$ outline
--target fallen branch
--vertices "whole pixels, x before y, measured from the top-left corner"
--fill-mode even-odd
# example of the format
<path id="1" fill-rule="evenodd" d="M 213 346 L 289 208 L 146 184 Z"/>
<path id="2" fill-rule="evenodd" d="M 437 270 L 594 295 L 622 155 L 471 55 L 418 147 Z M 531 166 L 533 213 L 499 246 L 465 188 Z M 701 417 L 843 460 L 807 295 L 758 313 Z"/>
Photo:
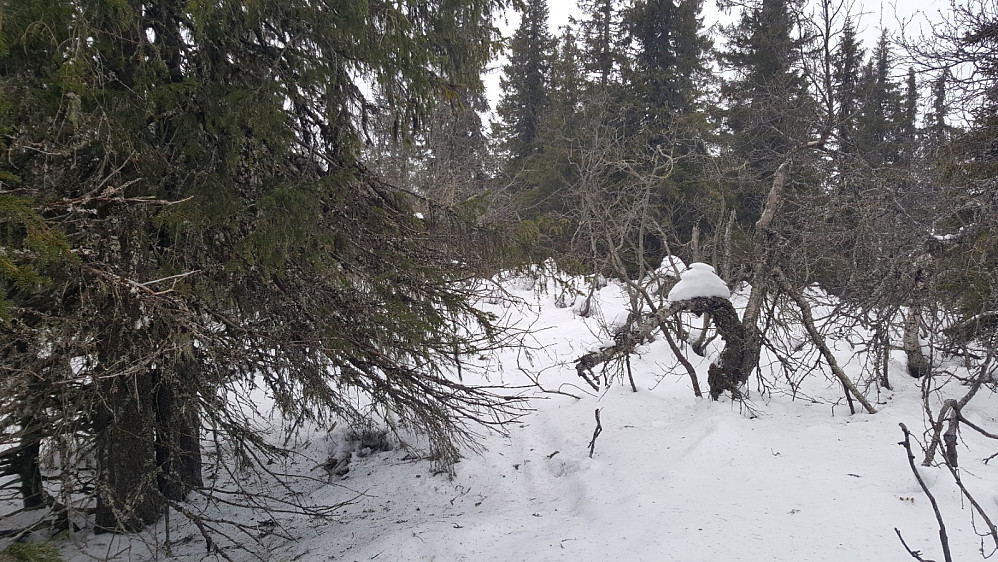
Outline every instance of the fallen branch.
<path id="1" fill-rule="evenodd" d="M 600 391 L 598 378 L 593 374 L 593 368 L 619 357 L 632 353 L 638 345 L 646 341 L 654 330 L 660 326 L 662 322 L 685 309 L 682 303 L 675 303 L 671 306 L 661 307 L 654 313 L 645 318 L 634 328 L 622 330 L 614 334 L 614 345 L 606 347 L 587 353 L 576 360 L 576 371 L 595 391 Z"/>

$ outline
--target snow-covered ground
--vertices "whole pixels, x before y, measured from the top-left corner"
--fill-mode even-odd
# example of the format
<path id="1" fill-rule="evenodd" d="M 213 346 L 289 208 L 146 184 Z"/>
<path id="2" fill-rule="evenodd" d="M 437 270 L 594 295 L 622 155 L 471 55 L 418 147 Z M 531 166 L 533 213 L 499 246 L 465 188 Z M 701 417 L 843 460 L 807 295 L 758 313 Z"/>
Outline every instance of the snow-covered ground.
<path id="1" fill-rule="evenodd" d="M 532 411 L 509 426 L 509 435 L 485 434 L 482 453 L 470 453 L 457 465 L 455 478 L 433 472 L 431 463 L 400 450 L 355 457 L 345 478 L 320 478 L 301 491 L 309 501 L 332 506 L 353 498 L 329 520 L 274 516 L 275 525 L 241 513 L 223 515 L 259 525 L 261 541 L 272 550 L 260 555 L 267 560 L 558 561 L 912 561 L 899 542 L 894 528 L 927 559 L 942 560 L 933 510 L 910 472 L 898 424 L 903 421 L 921 440 L 925 425 L 919 383 L 906 376 L 900 351 L 891 363 L 894 392 L 870 392 L 880 413 L 849 415 L 839 383 L 818 373 L 805 380 L 795 399 L 778 384 L 765 394 L 753 378 L 747 404 L 695 398 L 686 371 L 677 365 L 665 341 L 645 345 L 631 364 L 638 392 L 617 381 L 610 389 L 595 395 L 576 375 L 573 360 L 606 339 L 599 325 L 622 320 L 626 298 L 615 283 L 598 291 L 598 314 L 582 319 L 558 289 L 521 278 L 504 283 L 521 304 L 503 300 L 483 305 L 520 327 L 530 327 L 529 351 L 510 350 L 485 362 L 489 383 L 515 387 L 537 380 L 545 390 L 530 390 Z M 955 561 L 982 559 L 969 508 L 944 467 L 919 468 L 943 510 Z M 998 466 L 982 463 L 997 446 L 965 431 L 960 450 L 964 483 L 990 513 L 998 513 Z M 136 540 L 105 535 L 62 542 L 71 560 L 90 560 L 89 556 L 143 560 L 149 551 Z M 173 556 L 185 559 L 205 559 L 204 542 L 193 528 L 173 517 Z M 319 431 L 302 435 L 297 470 L 307 472 L 329 453 L 328 435 Z M 984 390 L 963 413 L 984 427 L 997 428 L 998 401 Z M 849 346 L 839 341 L 838 357 L 852 376 L 858 375 L 858 363 L 850 360 Z M 592 458 L 588 455 L 598 408 L 602 425 Z M 689 352 L 704 386 L 708 361 Z M 962 394 L 963 388 L 953 383 L 931 401 Z M 274 526 L 294 540 L 268 534 Z M 231 552 L 234 559 L 248 558 L 247 553 Z"/>

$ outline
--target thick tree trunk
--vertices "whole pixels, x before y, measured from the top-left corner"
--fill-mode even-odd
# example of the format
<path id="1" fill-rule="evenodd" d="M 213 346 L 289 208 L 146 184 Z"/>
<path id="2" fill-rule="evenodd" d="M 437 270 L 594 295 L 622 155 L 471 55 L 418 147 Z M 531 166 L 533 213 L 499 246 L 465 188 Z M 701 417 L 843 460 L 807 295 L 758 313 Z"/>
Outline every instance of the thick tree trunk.
<path id="1" fill-rule="evenodd" d="M 127 532 L 139 530 L 158 519 L 165 510 L 165 499 L 158 489 L 155 444 L 155 424 L 153 375 L 148 372 L 135 375 L 106 378 L 98 383 L 100 393 L 95 422 L 97 465 L 97 493 L 96 526 L 98 531 Z"/>
<path id="2" fill-rule="evenodd" d="M 746 337 L 745 329 L 730 301 L 726 299 L 715 297 L 708 298 L 700 297 L 687 301 L 687 307 L 692 312 L 700 314 L 709 314 L 712 318 L 720 336 L 726 343 L 719 361 L 711 364 L 708 369 L 709 396 L 716 401 L 724 391 L 730 391 L 733 397 L 740 396 L 739 386 L 748 380 L 749 372 L 744 370 L 744 360 Z"/>
<path id="3" fill-rule="evenodd" d="M 156 460 L 159 471 L 157 476 L 158 488 L 168 500 L 183 501 L 191 490 L 203 486 L 200 441 L 200 416 L 199 403 L 196 394 L 182 388 L 177 382 L 191 380 L 192 370 L 198 367 L 193 361 L 183 360 L 177 363 L 176 375 L 180 380 L 161 378 L 156 389 Z"/>

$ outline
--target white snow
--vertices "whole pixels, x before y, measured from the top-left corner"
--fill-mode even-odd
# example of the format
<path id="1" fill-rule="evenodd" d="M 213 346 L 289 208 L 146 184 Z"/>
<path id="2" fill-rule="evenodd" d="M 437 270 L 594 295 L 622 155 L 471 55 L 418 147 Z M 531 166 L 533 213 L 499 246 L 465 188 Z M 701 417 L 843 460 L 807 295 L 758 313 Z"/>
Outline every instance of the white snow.
<path id="1" fill-rule="evenodd" d="M 584 319 L 556 305 L 557 283 L 551 276 L 528 285 L 522 276 L 503 285 L 521 304 L 497 298 L 481 307 L 531 331 L 530 351 L 509 350 L 492 359 L 467 358 L 488 370 L 487 384 L 504 385 L 533 397 L 533 410 L 510 427 L 509 437 L 485 434 L 482 454 L 469 453 L 457 466 L 455 478 L 433 472 L 431 463 L 402 450 L 353 456 L 344 479 L 310 471 L 329 455 L 346 457 L 349 451 L 320 427 L 299 437 L 301 455 L 272 468 L 319 478 L 297 490 L 307 500 L 328 506 L 351 500 L 329 520 L 245 512 L 221 507 L 213 516 L 252 525 L 273 518 L 293 541 L 260 531 L 261 557 L 270 560 L 366 560 L 510 562 L 529 561 L 838 562 L 910 562 L 893 529 L 927 559 L 942 560 L 933 510 L 914 480 L 901 446 L 900 421 L 921 438 L 924 425 L 919 383 L 905 375 L 903 352 L 894 351 L 889 365 L 895 392 L 868 390 L 880 413 L 850 415 L 837 381 L 814 372 L 790 388 L 767 349 L 760 363 L 771 391 L 764 394 L 750 381 L 748 405 L 694 398 L 688 376 L 661 338 L 643 347 L 630 359 L 638 393 L 618 381 L 607 391 L 595 395 L 577 378 L 572 361 L 606 337 L 600 327 L 625 314 L 626 294 L 615 282 L 597 291 L 598 313 Z M 945 515 L 954 560 L 981 560 L 969 511 L 945 468 L 919 467 Z M 80 535 L 60 542 L 67 560 L 81 561 L 106 557 L 139 560 L 164 539 L 160 523 L 158 533 L 128 537 Z M 974 432 L 961 433 L 963 481 L 994 515 L 998 502 L 998 467 L 982 462 L 995 446 Z M 727 289 L 706 264 L 692 264 L 683 275 L 681 296 L 728 296 Z M 196 530 L 175 514 L 170 518 L 173 555 L 180 559 L 203 560 L 205 544 Z M 992 431 L 997 425 L 998 397 L 980 393 L 963 412 Z M 835 352 L 851 377 L 859 377 L 859 361 L 850 361 L 849 345 L 839 345 Z M 705 386 L 708 360 L 687 352 Z M 934 405 L 965 390 L 954 383 L 932 398 Z M 598 408 L 604 429 L 588 457 Z M 815 304 L 815 318 L 825 318 L 829 308 Z M 532 379 L 548 391 L 522 389 Z M 235 560 L 250 560 L 249 554 L 232 551 Z M 738 292 L 731 301 L 743 307 L 744 295 Z"/>
<path id="2" fill-rule="evenodd" d="M 716 275 L 713 267 L 705 263 L 697 262 L 690 264 L 688 269 L 682 272 L 680 281 L 671 289 L 667 297 L 670 302 L 677 302 L 700 297 L 718 297 L 730 300 L 731 295 L 727 285 Z"/>
<path id="3" fill-rule="evenodd" d="M 667 277 L 676 277 L 676 272 L 682 272 L 687 268 L 682 259 L 677 256 L 668 255 L 663 258 L 661 265 L 656 269 L 655 274 Z"/>

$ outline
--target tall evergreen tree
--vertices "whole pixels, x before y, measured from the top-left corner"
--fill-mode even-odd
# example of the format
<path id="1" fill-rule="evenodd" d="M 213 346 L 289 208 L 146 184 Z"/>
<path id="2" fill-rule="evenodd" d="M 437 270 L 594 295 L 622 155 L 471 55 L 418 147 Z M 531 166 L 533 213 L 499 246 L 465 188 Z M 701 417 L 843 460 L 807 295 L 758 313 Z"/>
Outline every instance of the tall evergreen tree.
<path id="1" fill-rule="evenodd" d="M 722 91 L 729 104 L 726 122 L 730 131 L 730 147 L 739 171 L 734 183 L 739 221 L 744 225 L 754 224 L 759 217 L 763 201 L 777 167 L 785 161 L 792 148 L 808 140 L 812 129 L 810 120 L 812 104 L 800 68 L 799 54 L 804 41 L 795 35 L 795 22 L 789 0 L 759 0 L 746 6 L 738 23 L 728 29 L 729 49 L 721 54 L 721 63 L 736 76 L 723 84 Z"/>
<path id="2" fill-rule="evenodd" d="M 891 55 L 889 38 L 885 29 L 881 34 L 873 54 L 863 71 L 861 88 L 862 92 L 861 114 L 857 129 L 857 144 L 860 151 L 871 165 L 878 166 L 896 161 L 898 156 L 896 141 L 901 115 L 901 99 L 898 85 L 893 79 L 890 73 L 893 63 Z"/>
<path id="3" fill-rule="evenodd" d="M 847 18 L 843 26 L 842 35 L 837 46 L 834 58 L 834 82 L 836 109 L 836 122 L 839 150 L 845 153 L 852 153 L 854 149 L 856 124 L 858 118 L 860 97 L 859 84 L 859 79 L 864 57 L 864 53 L 856 34 L 856 30 L 851 18 Z"/>
<path id="4" fill-rule="evenodd" d="M 558 39 L 551 69 L 551 81 L 550 94 L 552 111 L 568 117 L 577 112 L 582 102 L 584 77 L 583 60 L 583 53 L 579 45 L 577 35 L 571 24 L 562 28 L 562 34 Z M 565 125 L 572 125 L 569 121 Z"/>
<path id="5" fill-rule="evenodd" d="M 621 47 L 622 25 L 621 20 L 622 10 L 617 0 L 579 0 L 578 5 L 584 16 L 578 23 L 583 67 L 593 85 L 605 90 L 619 72 L 623 55 Z"/>
<path id="6" fill-rule="evenodd" d="M 628 12 L 624 21 L 635 44 L 635 64 L 630 81 L 637 94 L 637 105 L 646 107 L 645 121 L 650 123 L 668 121 L 671 117 L 694 111 L 700 92 L 700 82 L 706 70 L 704 57 L 711 43 L 702 31 L 701 4 L 700 0 L 685 0 L 677 4 L 674 0 L 639 0 Z"/>
<path id="7" fill-rule="evenodd" d="M 949 71 L 944 68 L 933 82 L 931 90 L 932 102 L 931 112 L 927 113 L 925 126 L 929 140 L 934 149 L 946 144 L 949 127 L 947 121 L 949 111 L 947 99 L 947 87 Z"/>
<path id="8" fill-rule="evenodd" d="M 580 66 L 580 52 L 573 29 L 570 25 L 564 27 L 555 47 L 551 64 L 547 105 L 539 122 L 538 150 L 522 161 L 523 168 L 516 177 L 517 197 L 515 205 L 520 218 L 524 220 L 519 227 L 524 242 L 541 245 L 545 254 L 556 252 L 564 256 L 571 232 L 566 226 L 568 222 L 568 191 L 577 178 L 577 171 L 572 159 L 580 128 L 584 126 L 579 117 L 584 98 L 583 70 Z"/>
<path id="9" fill-rule="evenodd" d="M 548 30 L 548 8 L 546 0 L 527 0 L 520 24 L 512 39 L 508 62 L 504 67 L 500 83 L 503 93 L 497 107 L 497 114 L 501 120 L 499 129 L 504 149 L 508 155 L 511 171 L 515 174 L 525 159 L 540 150 L 539 127 L 543 114 L 549 103 L 550 73 L 551 62 L 555 43 Z"/>
<path id="10" fill-rule="evenodd" d="M 700 0 L 640 0 L 625 13 L 624 23 L 630 37 L 633 60 L 625 72 L 624 103 L 628 109 L 628 127 L 632 134 L 642 140 L 634 146 L 643 150 L 631 157 L 649 173 L 660 176 L 655 195 L 656 213 L 663 226 L 669 229 L 676 226 L 684 238 L 689 236 L 695 220 L 688 211 L 700 202 L 696 199 L 703 194 L 702 162 L 704 155 L 705 120 L 700 113 L 706 69 L 706 54 L 712 45 L 703 31 Z"/>
<path id="11" fill-rule="evenodd" d="M 909 67 L 905 87 L 899 120 L 899 139 L 901 143 L 901 158 L 899 162 L 902 166 L 909 167 L 913 164 L 918 148 L 918 139 L 919 133 L 917 124 L 919 101 L 919 92 L 914 68 Z"/>
<path id="12" fill-rule="evenodd" d="M 365 419 L 353 396 L 367 394 L 372 411 L 390 412 L 404 425 L 429 432 L 438 459 L 454 462 L 466 417 L 495 403 L 483 392 L 448 379 L 441 367 L 495 334 L 488 322 L 451 283 L 455 272 L 444 235 L 415 220 L 408 198 L 372 175 L 358 160 L 370 103 L 363 86 L 372 86 L 390 114 L 392 134 L 405 135 L 423 125 L 437 95 L 465 86 L 475 89 L 498 34 L 490 18 L 506 4 L 501 0 L 330 5 L 306 0 L 188 2 L 180 0 L 3 0 L 0 40 L 0 140 L 7 156 L 0 165 L 0 429 L 19 443 L 0 453 L 0 466 L 22 478 L 26 505 L 54 504 L 38 478 L 38 442 L 59 435 L 83 436 L 98 460 L 95 481 L 75 489 L 96 499 L 96 525 L 107 530 L 140 529 L 190 492 L 210 493 L 201 487 L 201 437 L 205 427 L 243 459 L 265 459 L 279 451 L 255 434 L 233 396 L 246 386 L 264 385 L 291 420 Z M 472 342 L 464 319 L 483 326 Z"/>

